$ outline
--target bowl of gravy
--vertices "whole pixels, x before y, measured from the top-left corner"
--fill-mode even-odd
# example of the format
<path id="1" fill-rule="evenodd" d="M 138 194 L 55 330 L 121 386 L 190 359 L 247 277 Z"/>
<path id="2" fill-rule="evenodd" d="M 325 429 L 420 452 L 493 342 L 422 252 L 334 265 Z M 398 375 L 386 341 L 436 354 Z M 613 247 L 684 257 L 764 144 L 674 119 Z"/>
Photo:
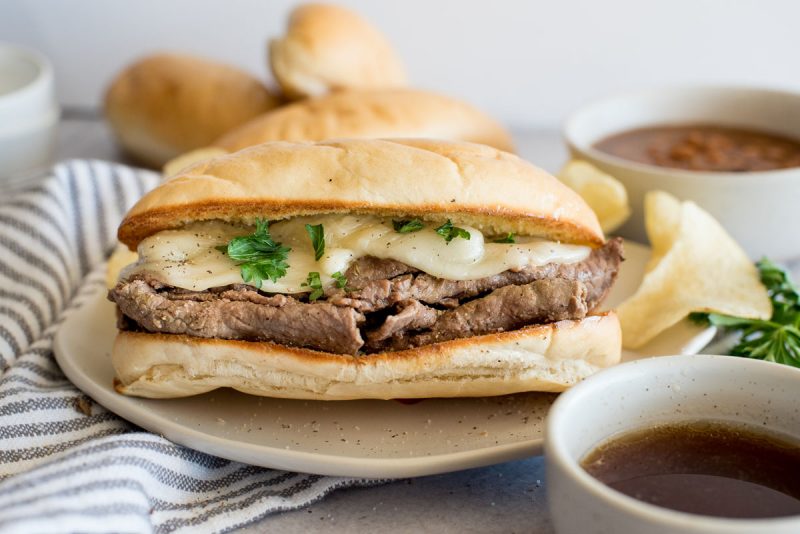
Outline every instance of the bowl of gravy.
<path id="1" fill-rule="evenodd" d="M 627 533 L 800 533 L 800 404 L 797 400 L 800 389 L 800 370 L 769 362 L 726 356 L 695 355 L 651 358 L 623 364 L 594 375 L 558 398 L 548 416 L 545 445 L 549 505 L 557 532 Z"/>
<path id="2" fill-rule="evenodd" d="M 620 235 L 641 242 L 646 241 L 642 207 L 644 195 L 650 190 L 664 190 L 684 200 L 693 200 L 715 217 L 755 260 L 763 256 L 786 260 L 800 257 L 800 233 L 786 231 L 800 224 L 800 106 L 800 93 L 767 89 L 728 87 L 696 87 L 654 90 L 614 97 L 593 103 L 574 113 L 565 124 L 564 135 L 573 157 L 586 160 L 623 182 L 628 191 L 632 206 L 632 217 L 618 230 Z"/>

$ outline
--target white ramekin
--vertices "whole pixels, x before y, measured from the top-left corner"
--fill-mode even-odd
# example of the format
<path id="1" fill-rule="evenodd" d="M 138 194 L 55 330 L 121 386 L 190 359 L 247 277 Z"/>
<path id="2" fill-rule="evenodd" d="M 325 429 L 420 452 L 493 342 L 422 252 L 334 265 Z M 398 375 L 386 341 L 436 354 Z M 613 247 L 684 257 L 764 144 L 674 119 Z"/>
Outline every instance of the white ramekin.
<path id="1" fill-rule="evenodd" d="M 767 89 L 732 87 L 693 87 L 652 90 L 617 96 L 592 103 L 578 110 L 566 122 L 563 134 L 573 157 L 586 160 L 619 179 L 627 188 L 632 207 L 632 217 L 619 229 L 618 234 L 640 242 L 646 242 L 642 205 L 645 193 L 652 190 L 666 191 L 682 199 L 693 200 L 713 215 L 732 235 L 754 260 L 765 255 L 780 261 L 800 257 L 800 233 L 793 230 L 800 226 L 800 168 L 760 172 L 735 173 L 721 172 L 698 172 L 664 168 L 633 162 L 601 152 L 593 147 L 596 142 L 610 135 L 631 129 L 664 124 L 684 124 L 701 123 L 737 126 L 773 132 L 800 139 L 800 93 Z"/>
<path id="2" fill-rule="evenodd" d="M 51 162 L 54 150 L 56 129 L 60 114 L 56 99 L 52 68 L 48 60 L 37 52 L 11 44 L 0 43 L 0 180 L 11 178 L 17 173 L 45 166 Z"/>
<path id="3" fill-rule="evenodd" d="M 694 355 L 662 357 L 634 361 L 605 370 L 585 380 L 558 398 L 550 411 L 546 424 L 545 451 L 549 504 L 556 530 L 561 533 L 637 533 L 660 534 L 692 533 L 717 534 L 800 533 L 800 516 L 770 519 L 726 519 L 682 513 L 642 502 L 614 490 L 595 479 L 580 467 L 580 460 L 597 445 L 617 434 L 657 423 L 708 419 L 738 422 L 800 439 L 800 409 L 797 404 L 800 387 L 800 369 L 767 362 L 727 356 Z"/>

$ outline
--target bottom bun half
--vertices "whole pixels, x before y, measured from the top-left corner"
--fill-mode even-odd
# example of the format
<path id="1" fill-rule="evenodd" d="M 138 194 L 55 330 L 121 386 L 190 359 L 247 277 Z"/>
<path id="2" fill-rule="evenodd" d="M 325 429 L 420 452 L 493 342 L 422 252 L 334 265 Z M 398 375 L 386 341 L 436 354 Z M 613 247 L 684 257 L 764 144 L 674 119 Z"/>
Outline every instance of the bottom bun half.
<path id="1" fill-rule="evenodd" d="M 112 360 L 117 376 L 115 386 L 120 393 L 151 398 L 173 398 L 199 394 L 226 386 L 250 394 L 281 398 L 331 400 L 490 396 L 529 391 L 559 392 L 603 368 L 618 363 L 621 355 L 621 331 L 617 316 L 609 312 L 577 321 L 565 321 L 528 327 L 518 330 L 455 340 L 403 351 L 356 356 L 327 353 L 269 343 L 198 338 L 182 335 L 133 332 L 119 332 L 113 348 Z"/>

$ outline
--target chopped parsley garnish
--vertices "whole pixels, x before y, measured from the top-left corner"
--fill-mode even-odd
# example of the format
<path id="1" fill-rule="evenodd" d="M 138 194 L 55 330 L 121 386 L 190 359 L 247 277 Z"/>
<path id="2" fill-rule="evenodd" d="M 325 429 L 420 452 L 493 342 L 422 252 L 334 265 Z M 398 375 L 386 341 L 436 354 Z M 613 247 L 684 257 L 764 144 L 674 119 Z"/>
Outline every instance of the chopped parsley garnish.
<path id="1" fill-rule="evenodd" d="M 516 243 L 515 237 L 515 233 L 509 232 L 505 237 L 499 238 L 497 238 L 492 242 L 497 243 L 509 243 L 511 244 Z"/>
<path id="2" fill-rule="evenodd" d="M 318 261 L 323 256 L 325 248 L 324 228 L 322 224 L 314 225 L 306 224 L 305 228 L 311 240 L 315 253 L 315 260 Z"/>
<path id="3" fill-rule="evenodd" d="M 446 223 L 435 229 L 436 233 L 443 237 L 448 244 L 454 239 L 459 237 L 468 240 L 470 239 L 470 233 L 462 228 L 454 226 L 449 218 Z"/>
<path id="4" fill-rule="evenodd" d="M 241 270 L 241 276 L 244 282 L 248 283 L 252 282 L 257 288 L 261 288 L 264 280 L 276 281 L 286 275 L 289 266 L 286 260 L 291 249 L 273 240 L 269 232 L 269 224 L 267 220 L 257 219 L 255 232 L 250 235 L 233 238 L 227 245 L 215 247 L 221 252 L 234 260 Z"/>
<path id="5" fill-rule="evenodd" d="M 395 231 L 399 233 L 409 233 L 416 232 L 424 228 L 424 223 L 419 219 L 414 219 L 408 220 L 393 220 L 392 223 Z"/>
<path id="6" fill-rule="evenodd" d="M 322 297 L 324 293 L 319 272 L 309 272 L 307 278 L 306 282 L 301 284 L 301 287 L 310 287 L 312 290 L 308 296 L 309 300 L 313 302 Z"/>
<path id="7" fill-rule="evenodd" d="M 335 282 L 336 287 L 338 288 L 347 290 L 346 286 L 347 282 L 346 276 L 340 272 L 336 271 L 331 275 Z"/>
<path id="8" fill-rule="evenodd" d="M 771 361 L 800 368 L 800 291 L 784 270 L 765 258 L 757 263 L 762 283 L 766 286 L 773 308 L 772 317 L 767 320 L 741 318 L 712 313 L 692 313 L 689 319 L 702 324 L 711 324 L 723 329 L 741 332 L 741 337 L 731 351 L 731 355 Z"/>

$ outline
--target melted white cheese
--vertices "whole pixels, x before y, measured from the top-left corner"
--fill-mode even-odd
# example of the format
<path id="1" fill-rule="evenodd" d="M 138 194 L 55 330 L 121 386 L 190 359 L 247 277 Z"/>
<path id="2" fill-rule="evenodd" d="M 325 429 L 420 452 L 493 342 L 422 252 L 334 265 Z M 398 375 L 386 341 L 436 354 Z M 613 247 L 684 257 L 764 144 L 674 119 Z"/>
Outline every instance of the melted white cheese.
<path id="1" fill-rule="evenodd" d="M 518 237 L 515 244 L 485 242 L 483 234 L 475 228 L 463 226 L 470 234 L 470 239 L 456 238 L 448 243 L 434 231 L 437 225 L 429 223 L 420 231 L 402 234 L 393 229 L 391 220 L 367 216 L 328 215 L 296 218 L 271 224 L 269 229 L 274 240 L 290 248 L 287 274 L 275 282 L 265 280 L 261 289 L 267 292 L 286 293 L 308 292 L 309 288 L 302 285 L 311 271 L 319 272 L 326 287 L 333 283 L 332 273 L 344 273 L 353 261 L 366 255 L 399 261 L 437 277 L 453 280 L 470 280 L 498 274 L 506 270 L 514 270 L 551 263 L 572 263 L 584 260 L 590 253 L 590 247 L 563 244 L 535 238 Z M 253 229 L 220 222 L 202 222 L 189 225 L 182 229 L 163 231 L 142 241 L 138 247 L 139 261 L 124 270 L 123 278 L 136 273 L 148 272 L 165 284 L 191 290 L 200 290 L 242 282 L 240 269 L 235 262 L 214 247 L 227 244 L 233 237 L 251 234 Z M 323 224 L 325 239 L 325 252 L 318 262 L 314 258 L 314 251 L 304 224 Z"/>

